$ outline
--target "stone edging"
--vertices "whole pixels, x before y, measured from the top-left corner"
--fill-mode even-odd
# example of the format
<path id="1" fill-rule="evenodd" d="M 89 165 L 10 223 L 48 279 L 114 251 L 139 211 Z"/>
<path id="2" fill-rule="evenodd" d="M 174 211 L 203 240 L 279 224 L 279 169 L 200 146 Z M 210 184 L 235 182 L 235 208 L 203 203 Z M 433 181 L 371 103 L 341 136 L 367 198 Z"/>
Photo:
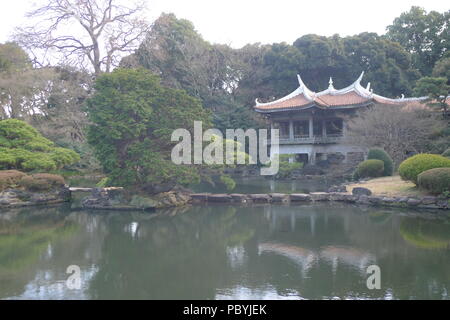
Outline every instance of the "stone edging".
<path id="1" fill-rule="evenodd" d="M 203 193 L 191 194 L 192 203 L 304 203 L 313 202 L 336 201 L 368 205 L 396 207 L 408 207 L 430 209 L 450 209 L 450 200 L 447 200 L 432 196 L 420 197 L 392 197 L 360 195 L 355 195 L 346 193 L 332 192 L 317 192 L 308 194 L 299 193 L 289 194 L 276 193 L 266 194 L 219 194 Z"/>

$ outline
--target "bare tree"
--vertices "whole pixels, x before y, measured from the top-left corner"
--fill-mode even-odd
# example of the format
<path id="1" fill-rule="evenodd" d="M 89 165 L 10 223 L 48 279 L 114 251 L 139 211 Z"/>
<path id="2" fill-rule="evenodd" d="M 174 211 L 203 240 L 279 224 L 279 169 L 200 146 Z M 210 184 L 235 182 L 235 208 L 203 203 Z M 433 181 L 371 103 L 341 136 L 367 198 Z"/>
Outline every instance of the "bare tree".
<path id="1" fill-rule="evenodd" d="M 38 55 L 35 50 L 43 50 L 45 57 L 56 53 L 64 63 L 94 71 L 96 76 L 103 71 L 108 73 L 118 63 L 122 55 L 134 51 L 150 27 L 142 17 L 146 9 L 145 0 L 126 1 L 132 6 L 121 5 L 119 0 L 46 0 L 46 4 L 27 13 L 26 17 L 30 19 L 30 24 L 17 29 L 14 38 L 18 43 L 36 57 Z"/>
<path id="2" fill-rule="evenodd" d="M 397 165 L 411 154 L 416 153 L 425 152 L 432 149 L 432 144 L 437 142 L 439 134 L 445 126 L 444 122 L 438 119 L 436 112 L 430 111 L 428 107 L 411 105 L 401 106 L 393 106 L 377 105 L 370 108 L 364 109 L 358 112 L 357 115 L 351 118 L 348 123 L 347 139 L 349 143 L 369 148 L 374 147 L 381 147 L 391 156 Z"/>

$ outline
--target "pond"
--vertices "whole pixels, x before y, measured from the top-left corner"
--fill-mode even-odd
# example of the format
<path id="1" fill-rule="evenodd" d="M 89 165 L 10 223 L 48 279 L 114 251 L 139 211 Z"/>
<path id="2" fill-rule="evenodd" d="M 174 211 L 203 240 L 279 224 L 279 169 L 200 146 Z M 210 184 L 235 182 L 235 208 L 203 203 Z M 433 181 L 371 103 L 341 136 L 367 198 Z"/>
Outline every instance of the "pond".
<path id="1" fill-rule="evenodd" d="M 195 185 L 191 185 L 189 188 L 198 193 L 208 192 L 215 193 L 295 193 L 305 193 L 326 191 L 333 185 L 338 184 L 341 180 L 332 179 L 322 176 L 312 179 L 286 180 L 273 180 L 262 176 L 242 177 L 233 177 L 233 179 L 236 183 L 236 187 L 231 191 L 227 190 L 225 185 L 221 183 L 218 177 L 213 178 L 213 183 L 204 182 Z"/>
<path id="2" fill-rule="evenodd" d="M 450 288 L 450 218 L 443 213 L 369 208 L 340 204 L 290 206 L 278 205 L 231 206 L 227 205 L 194 206 L 164 211 L 154 214 L 131 212 L 71 211 L 66 207 L 14 209 L 0 212 L 0 299 L 332 299 L 447 299 Z M 371 265 L 379 266 L 381 273 L 381 289 L 367 289 L 367 268 Z M 81 281 L 79 289 L 69 289 L 66 284 L 67 268 L 72 265 L 79 266 Z"/>

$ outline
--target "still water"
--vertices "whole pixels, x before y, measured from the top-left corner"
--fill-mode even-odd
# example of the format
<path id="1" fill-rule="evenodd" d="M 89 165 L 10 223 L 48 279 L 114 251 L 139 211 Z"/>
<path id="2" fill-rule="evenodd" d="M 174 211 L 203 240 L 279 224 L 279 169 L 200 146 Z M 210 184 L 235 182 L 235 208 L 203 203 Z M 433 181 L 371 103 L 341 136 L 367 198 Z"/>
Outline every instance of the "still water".
<path id="1" fill-rule="evenodd" d="M 21 209 L 0 212 L 0 299 L 332 299 L 448 299 L 450 286 L 450 218 L 442 213 L 366 208 L 340 204 L 290 206 L 277 205 L 245 206 L 194 206 L 182 209 L 164 211 L 157 215 L 148 213 L 71 211 L 65 207 Z M 366 285 L 367 267 L 375 264 L 381 268 L 381 290 L 369 290 Z M 81 289 L 70 290 L 66 285 L 66 271 L 69 265 L 78 265 L 81 269 Z"/>
<path id="2" fill-rule="evenodd" d="M 309 180 L 272 180 L 262 176 L 242 177 L 237 176 L 232 178 L 236 183 L 236 187 L 231 191 L 227 190 L 225 185 L 221 183 L 219 178 L 215 176 L 212 180 L 212 183 L 207 182 L 203 182 L 199 184 L 189 186 L 194 192 L 203 193 L 201 192 L 222 193 L 285 193 L 306 193 L 323 191 L 327 191 L 330 186 L 340 183 L 342 180 L 331 179 L 326 177 L 322 177 Z"/>

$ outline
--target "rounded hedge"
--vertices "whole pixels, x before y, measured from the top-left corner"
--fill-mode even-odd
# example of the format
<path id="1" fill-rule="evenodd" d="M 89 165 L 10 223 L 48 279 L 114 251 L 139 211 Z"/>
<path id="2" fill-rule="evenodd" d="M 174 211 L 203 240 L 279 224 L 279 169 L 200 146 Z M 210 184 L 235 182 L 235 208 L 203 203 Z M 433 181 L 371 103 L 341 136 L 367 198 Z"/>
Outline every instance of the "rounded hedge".
<path id="1" fill-rule="evenodd" d="M 450 168 L 436 168 L 432 169 L 422 172 L 418 177 L 418 185 L 419 187 L 428 191 L 434 194 L 440 194 L 446 192 L 450 192 Z"/>
<path id="2" fill-rule="evenodd" d="M 387 152 L 386 152 L 382 149 L 376 148 L 374 148 L 369 150 L 368 155 L 368 159 L 374 159 L 383 161 L 384 165 L 384 169 L 383 176 L 392 176 L 394 168 L 394 164 L 392 159 Z"/>
<path id="3" fill-rule="evenodd" d="M 54 143 L 44 137 L 35 129 L 24 121 L 13 119 L 0 120 L 0 169 L 16 169 L 26 171 L 51 171 L 78 162 L 81 158 L 75 151 L 64 148 L 56 147 Z"/>
<path id="4" fill-rule="evenodd" d="M 18 186 L 19 182 L 26 174 L 22 172 L 15 170 L 0 170 L 0 191 L 2 191 L 9 188 L 13 188 Z"/>
<path id="5" fill-rule="evenodd" d="M 24 176 L 19 182 L 19 185 L 25 189 L 31 191 L 46 191 L 63 187 L 65 185 L 65 181 L 63 177 L 59 175 L 41 173 L 43 174 L 36 174 Z"/>
<path id="6" fill-rule="evenodd" d="M 362 162 L 358 165 L 354 174 L 354 178 L 358 179 L 363 178 L 368 178 L 379 177 L 383 175 L 384 169 L 384 162 L 381 160 L 375 159 L 371 159 Z"/>
<path id="7" fill-rule="evenodd" d="M 450 148 L 449 148 L 443 152 L 442 155 L 443 156 L 449 158 L 450 158 Z"/>
<path id="8" fill-rule="evenodd" d="M 413 182 L 417 185 L 417 179 L 418 175 L 425 171 L 436 168 L 450 168 L 450 159 L 440 155 L 432 154 L 418 154 L 403 161 L 400 165 L 398 170 L 400 175 L 403 180 L 408 180 Z"/>

